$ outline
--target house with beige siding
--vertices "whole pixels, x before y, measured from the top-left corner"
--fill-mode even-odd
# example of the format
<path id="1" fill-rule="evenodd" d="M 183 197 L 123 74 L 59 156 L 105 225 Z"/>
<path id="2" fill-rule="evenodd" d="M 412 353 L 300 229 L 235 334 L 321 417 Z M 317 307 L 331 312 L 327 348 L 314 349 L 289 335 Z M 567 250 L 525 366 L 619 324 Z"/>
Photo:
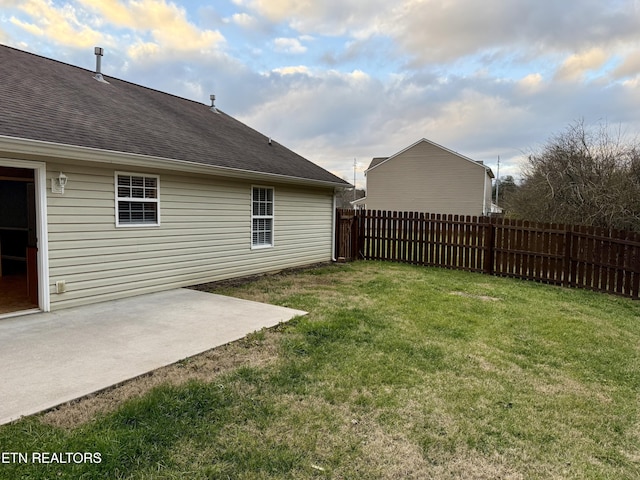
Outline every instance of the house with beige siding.
<path id="1" fill-rule="evenodd" d="M 373 159 L 365 172 L 366 178 L 366 196 L 352 203 L 355 207 L 373 210 L 408 211 L 479 216 L 489 214 L 492 210 L 491 198 L 493 173 L 489 167 L 424 138 L 390 157 L 378 157 Z"/>
<path id="2" fill-rule="evenodd" d="M 334 192 L 350 184 L 209 104 L 196 102 L 5 46 L 0 46 L 0 279 L 0 317 L 18 312 L 47 311 L 330 260 L 333 256 Z"/>

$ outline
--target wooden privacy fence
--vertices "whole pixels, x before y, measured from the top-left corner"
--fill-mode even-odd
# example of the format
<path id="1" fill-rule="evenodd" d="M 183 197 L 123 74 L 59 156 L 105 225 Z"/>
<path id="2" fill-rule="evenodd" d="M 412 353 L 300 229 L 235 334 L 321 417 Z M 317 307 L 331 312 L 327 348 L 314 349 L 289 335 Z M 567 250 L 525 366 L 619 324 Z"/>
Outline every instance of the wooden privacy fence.
<path id="1" fill-rule="evenodd" d="M 640 287 L 640 234 L 626 231 L 608 230 L 603 228 L 532 222 L 499 218 L 420 213 L 338 209 L 336 217 L 336 245 L 337 257 L 346 260 L 358 259 L 391 261 L 464 270 L 502 276 L 506 276 L 571 287 L 582 288 L 611 293 L 638 299 Z"/>

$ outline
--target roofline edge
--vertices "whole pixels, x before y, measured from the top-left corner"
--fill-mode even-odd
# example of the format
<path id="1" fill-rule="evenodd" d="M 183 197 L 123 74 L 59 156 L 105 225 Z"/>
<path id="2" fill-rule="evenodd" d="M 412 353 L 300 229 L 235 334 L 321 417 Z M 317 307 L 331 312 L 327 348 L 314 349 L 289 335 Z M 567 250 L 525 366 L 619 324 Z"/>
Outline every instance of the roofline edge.
<path id="1" fill-rule="evenodd" d="M 349 182 L 344 183 L 304 178 L 278 174 L 211 165 L 176 159 L 93 148 L 25 138 L 0 135 L 0 156 L 4 153 L 30 155 L 48 158 L 79 160 L 98 163 L 119 164 L 149 168 L 154 167 L 189 173 L 207 174 L 240 179 L 270 179 L 286 183 L 292 183 L 339 188 L 354 188 Z"/>
<path id="2" fill-rule="evenodd" d="M 374 169 L 398 156 L 419 144 L 425 142 L 435 146 L 442 149 L 463 159 L 472 163 L 480 166 L 484 168 L 486 172 L 491 178 L 496 178 L 491 169 L 491 168 L 483 163 L 480 163 L 466 156 L 423 137 L 409 146 L 404 148 L 398 152 L 388 157 L 383 161 L 374 166 L 369 168 L 365 170 L 365 174 Z"/>

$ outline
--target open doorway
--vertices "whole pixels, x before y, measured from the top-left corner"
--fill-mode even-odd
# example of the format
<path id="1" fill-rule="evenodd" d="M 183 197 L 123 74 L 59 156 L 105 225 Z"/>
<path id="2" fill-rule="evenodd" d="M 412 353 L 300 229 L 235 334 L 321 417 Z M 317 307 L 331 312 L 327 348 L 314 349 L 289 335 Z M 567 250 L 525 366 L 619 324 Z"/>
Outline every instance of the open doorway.
<path id="1" fill-rule="evenodd" d="M 38 308 L 38 269 L 35 173 L 34 169 L 6 167 L 0 166 L 0 315 Z"/>

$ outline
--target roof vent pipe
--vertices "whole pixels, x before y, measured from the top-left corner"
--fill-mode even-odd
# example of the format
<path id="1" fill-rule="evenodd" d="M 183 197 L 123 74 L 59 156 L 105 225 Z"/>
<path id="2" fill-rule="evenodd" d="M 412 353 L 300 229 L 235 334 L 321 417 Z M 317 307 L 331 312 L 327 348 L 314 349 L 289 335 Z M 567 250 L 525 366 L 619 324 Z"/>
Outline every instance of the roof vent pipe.
<path id="1" fill-rule="evenodd" d="M 96 68 L 95 72 L 96 72 L 95 76 L 93 78 L 98 81 L 104 83 L 108 83 L 103 77 L 101 73 L 101 56 L 102 58 L 104 52 L 103 48 L 99 47 L 95 47 L 94 49 L 94 53 L 96 57 Z"/>
<path id="2" fill-rule="evenodd" d="M 215 106 L 215 102 L 216 96 L 213 94 L 210 95 L 211 105 L 210 110 L 215 113 L 218 114 L 219 114 L 219 112 Z"/>
<path id="3" fill-rule="evenodd" d="M 96 56 L 96 74 L 101 74 L 101 56 L 102 58 L 104 52 L 103 48 L 99 47 L 94 47 L 94 52 Z"/>

